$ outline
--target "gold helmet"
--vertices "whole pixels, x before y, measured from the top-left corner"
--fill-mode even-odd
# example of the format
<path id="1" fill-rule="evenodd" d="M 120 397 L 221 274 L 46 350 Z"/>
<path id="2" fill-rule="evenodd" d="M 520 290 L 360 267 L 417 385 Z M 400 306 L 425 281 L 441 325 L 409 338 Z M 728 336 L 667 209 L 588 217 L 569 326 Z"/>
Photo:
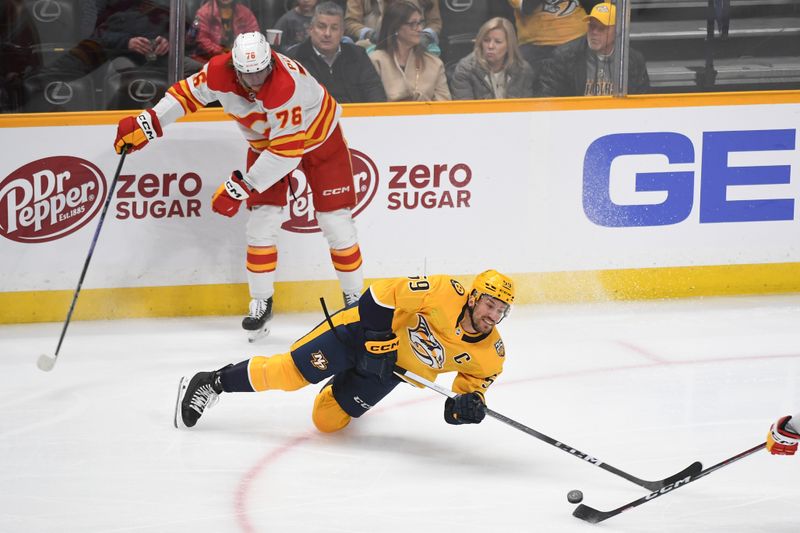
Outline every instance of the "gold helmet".
<path id="1" fill-rule="evenodd" d="M 476 276 L 472 284 L 471 293 L 480 295 L 485 294 L 506 303 L 509 307 L 513 304 L 515 296 L 515 288 L 513 280 L 511 278 L 492 269 L 481 273 Z"/>

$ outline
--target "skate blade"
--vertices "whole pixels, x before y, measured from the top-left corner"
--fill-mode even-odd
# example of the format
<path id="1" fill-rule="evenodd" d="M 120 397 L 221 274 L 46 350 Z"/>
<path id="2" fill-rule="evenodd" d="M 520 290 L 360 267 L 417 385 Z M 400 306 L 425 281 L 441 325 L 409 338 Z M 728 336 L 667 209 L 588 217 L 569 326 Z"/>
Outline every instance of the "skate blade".
<path id="1" fill-rule="evenodd" d="M 247 332 L 248 336 L 248 341 L 251 343 L 257 342 L 259 340 L 269 335 L 270 331 L 269 327 L 265 325 L 261 328 L 257 330 Z"/>
<path id="2" fill-rule="evenodd" d="M 180 379 L 178 390 L 174 413 L 173 424 L 176 429 L 188 429 L 183 422 L 181 414 L 181 408 L 182 400 L 185 395 L 189 381 L 188 377 L 185 376 Z"/>

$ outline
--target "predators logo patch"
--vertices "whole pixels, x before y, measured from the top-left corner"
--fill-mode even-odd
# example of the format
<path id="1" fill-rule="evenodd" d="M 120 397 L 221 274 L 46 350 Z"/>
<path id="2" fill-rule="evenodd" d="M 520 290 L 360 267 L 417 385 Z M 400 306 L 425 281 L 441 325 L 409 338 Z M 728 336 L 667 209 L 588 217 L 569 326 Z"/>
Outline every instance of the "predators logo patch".
<path id="1" fill-rule="evenodd" d="M 312 352 L 310 361 L 313 366 L 321 371 L 327 370 L 329 362 L 322 352 L 323 351 Z"/>
<path id="2" fill-rule="evenodd" d="M 505 350 L 504 345 L 502 339 L 499 339 L 495 344 L 495 348 L 497 353 L 499 357 L 505 357 Z"/>
<path id="3" fill-rule="evenodd" d="M 442 369 L 444 365 L 445 353 L 443 345 L 436 339 L 424 317 L 418 314 L 418 325 L 413 329 L 408 329 L 409 338 L 410 344 L 416 356 L 425 364 L 435 369 Z"/>
<path id="4" fill-rule="evenodd" d="M 560 17 L 572 14 L 579 6 L 578 1 L 576 0 L 545 0 L 542 6 L 542 11 L 554 14 L 559 17 Z"/>
<path id="5" fill-rule="evenodd" d="M 450 282 L 452 286 L 456 292 L 459 296 L 463 296 L 465 294 L 465 290 L 463 286 L 457 280 L 451 279 Z"/>

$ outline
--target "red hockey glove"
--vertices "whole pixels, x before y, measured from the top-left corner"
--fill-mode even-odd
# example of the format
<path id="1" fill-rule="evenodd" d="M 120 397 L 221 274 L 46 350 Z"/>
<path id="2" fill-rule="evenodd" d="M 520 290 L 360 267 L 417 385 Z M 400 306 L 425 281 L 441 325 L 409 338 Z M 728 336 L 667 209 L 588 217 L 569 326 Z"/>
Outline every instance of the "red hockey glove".
<path id="1" fill-rule="evenodd" d="M 770 431 L 767 436 L 767 442 L 766 446 L 769 452 L 774 455 L 794 455 L 798 448 L 798 443 L 800 440 L 800 435 L 787 428 L 787 423 L 793 417 L 789 416 L 785 416 L 777 421 L 771 426 Z"/>
<path id="2" fill-rule="evenodd" d="M 147 109 L 139 115 L 135 117 L 131 116 L 123 118 L 118 125 L 117 133 L 114 145 L 115 150 L 118 154 L 122 153 L 123 148 L 127 146 L 128 154 L 142 148 L 150 141 L 158 137 L 162 136 L 162 129 L 157 116 L 152 109 Z"/>
<path id="3" fill-rule="evenodd" d="M 212 210 L 224 216 L 232 217 L 237 213 L 242 201 L 246 199 L 250 194 L 248 186 L 244 180 L 240 171 L 237 170 L 232 173 L 231 177 L 221 184 L 212 197 Z"/>

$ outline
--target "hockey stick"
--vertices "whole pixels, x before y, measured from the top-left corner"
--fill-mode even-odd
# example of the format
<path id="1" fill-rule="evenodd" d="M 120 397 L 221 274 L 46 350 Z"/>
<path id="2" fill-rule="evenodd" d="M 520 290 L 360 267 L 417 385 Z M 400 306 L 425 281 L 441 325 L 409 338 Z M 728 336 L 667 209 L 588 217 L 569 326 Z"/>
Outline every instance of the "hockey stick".
<path id="1" fill-rule="evenodd" d="M 657 491 L 689 476 L 694 476 L 702 470 L 701 462 L 696 462 L 678 473 L 658 481 L 652 481 L 644 480 L 629 474 L 603 462 L 598 459 L 522 424 L 484 406 L 487 415 L 516 429 L 532 436 L 576 457 L 625 479 L 633 483 L 652 491 Z M 396 367 L 395 374 L 402 379 L 406 377 L 449 398 L 453 398 L 457 395 L 451 391 L 409 371 Z"/>
<path id="2" fill-rule="evenodd" d="M 611 511 L 600 511 L 581 503 L 573 512 L 573 516 L 590 523 L 598 523 L 626 511 L 653 500 L 662 495 L 684 486 L 703 477 L 723 467 L 733 463 L 758 451 L 766 447 L 766 443 L 762 443 L 725 460 L 698 473 L 691 474 L 668 485 L 657 491 L 629 503 Z"/>
<path id="3" fill-rule="evenodd" d="M 61 333 L 54 355 L 50 355 L 44 353 L 40 355 L 37 361 L 38 368 L 43 371 L 51 371 L 55 364 L 76 304 L 77 299 L 96 245 L 101 228 L 116 187 L 127 152 L 127 146 L 125 146 L 122 151 L 119 162 L 101 213 L 78 283 L 64 324 Z"/>

